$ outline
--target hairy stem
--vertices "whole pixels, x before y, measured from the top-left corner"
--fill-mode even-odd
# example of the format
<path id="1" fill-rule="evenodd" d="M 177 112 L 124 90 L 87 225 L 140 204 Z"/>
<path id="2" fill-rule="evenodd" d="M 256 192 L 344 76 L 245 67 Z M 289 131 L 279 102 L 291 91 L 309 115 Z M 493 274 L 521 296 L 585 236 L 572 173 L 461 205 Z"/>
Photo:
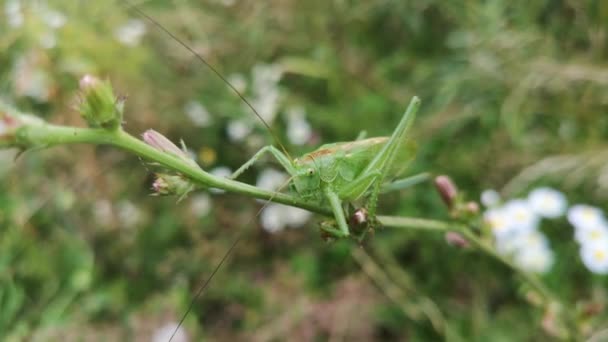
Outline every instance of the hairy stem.
<path id="1" fill-rule="evenodd" d="M 19 140 L 31 146 L 50 147 L 55 145 L 80 143 L 98 145 L 112 145 L 133 153 L 149 161 L 157 163 L 167 168 L 180 173 L 184 175 L 194 182 L 204 187 L 221 189 L 260 199 L 267 200 L 301 208 L 326 216 L 332 216 L 331 211 L 322 207 L 302 200 L 292 195 L 264 190 L 248 184 L 212 175 L 199 167 L 183 160 L 171 154 L 160 151 L 127 133 L 120 129 L 113 130 L 90 128 L 79 128 L 46 124 L 28 125 L 21 128 L 18 133 Z"/>

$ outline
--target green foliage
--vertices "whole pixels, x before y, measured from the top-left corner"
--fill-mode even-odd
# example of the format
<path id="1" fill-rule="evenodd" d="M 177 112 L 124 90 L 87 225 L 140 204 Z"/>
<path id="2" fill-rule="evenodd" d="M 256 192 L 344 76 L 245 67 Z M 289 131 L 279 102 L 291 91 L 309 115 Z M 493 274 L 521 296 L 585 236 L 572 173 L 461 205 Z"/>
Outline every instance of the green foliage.
<path id="1" fill-rule="evenodd" d="M 504 0 L 462 2 L 428 0 L 420 1 L 305 1 L 249 2 L 214 1 L 146 2 L 141 8 L 187 42 L 228 78 L 244 80 L 244 95 L 251 100 L 269 94 L 257 85 L 261 65 L 279 68 L 277 117 L 267 120 L 294 157 L 325 143 L 353 140 L 362 129 L 372 136 L 390 134 L 413 94 L 423 101 L 413 132 L 420 148 L 411 170 L 450 174 L 468 197 L 475 198 L 484 187 L 502 188 L 512 196 L 523 196 L 532 185 L 549 184 L 567 192 L 570 200 L 605 206 L 607 188 L 608 88 L 608 2 L 541 0 L 522 3 Z M 11 340 L 31 339 L 48 340 L 87 335 L 107 340 L 147 337 L 166 323 L 178 321 L 201 282 L 206 279 L 240 230 L 245 234 L 231 259 L 196 303 L 184 326 L 191 336 L 219 340 L 258 337 L 324 339 L 347 325 L 361 337 L 420 341 L 439 338 L 428 322 L 413 320 L 365 276 L 350 255 L 352 243 L 323 244 L 314 221 L 304 229 L 267 234 L 255 222 L 259 204 L 237 195 L 213 194 L 210 212 L 203 211 L 193 195 L 177 204 L 175 198 L 151 197 L 149 169 L 136 158 L 106 147 L 73 146 L 23 154 L 14 162 L 15 153 L 0 152 L 0 334 Z M 175 142 L 183 138 L 206 171 L 218 166 L 238 167 L 263 145 L 272 142 L 271 136 L 227 86 L 189 53 L 148 23 L 140 42 L 121 44 L 116 34 L 131 19 L 142 19 L 114 2 L 55 1 L 46 5 L 4 0 L 2 8 L 20 2 L 24 21 L 19 27 L 0 14 L 0 95 L 20 108 L 41 113 L 51 122 L 85 125 L 76 110 L 79 78 L 88 73 L 112 81 L 116 95 L 128 96 L 124 113 L 125 129 L 135 135 L 153 127 Z M 521 296 L 520 282 L 507 269 L 477 253 L 453 248 L 433 233 L 380 230 L 371 241 L 374 250 L 386 252 L 415 284 L 407 303 L 416 306 L 420 298 L 431 298 L 442 311 L 452 340 L 547 340 L 541 327 L 542 313 Z M 608 283 L 605 277 L 592 276 L 581 264 L 567 223 L 543 227 L 556 251 L 556 265 L 544 278 L 551 289 L 568 302 L 602 303 Z M 445 218 L 445 209 L 429 183 L 380 198 L 380 213 Z M 288 111 L 303 107 L 314 131 L 312 138 L 302 145 L 290 143 Z M 227 127 L 242 119 L 251 130 L 242 140 L 231 140 Z M 202 104 L 211 117 L 203 123 L 185 114 L 193 101 Z M 533 178 L 515 178 L 519 172 L 538 161 L 546 161 Z M 57 28 L 50 24 L 51 9 L 62 12 L 66 22 Z M 242 178 L 253 183 L 262 166 L 250 169 Z M 364 313 L 368 317 L 349 324 L 349 316 Z M 565 154 L 570 162 L 550 158 Z"/>

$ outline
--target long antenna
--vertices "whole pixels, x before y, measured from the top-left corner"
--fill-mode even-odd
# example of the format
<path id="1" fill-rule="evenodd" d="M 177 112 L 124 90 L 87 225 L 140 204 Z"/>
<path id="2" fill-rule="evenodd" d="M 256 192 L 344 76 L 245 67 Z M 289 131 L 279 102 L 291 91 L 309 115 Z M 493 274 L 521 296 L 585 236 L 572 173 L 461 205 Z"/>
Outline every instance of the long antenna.
<path id="1" fill-rule="evenodd" d="M 197 52 L 191 47 L 173 33 L 171 32 L 156 20 L 141 10 L 135 5 L 130 4 L 128 1 L 124 1 L 125 6 L 150 22 L 163 32 L 166 34 L 179 44 L 190 52 L 201 62 L 207 67 L 231 89 L 251 110 L 263 124 L 267 128 L 276 144 L 278 144 L 283 152 L 291 159 L 291 157 L 270 126 L 241 92 L 237 90 L 235 86 L 230 83 L 217 69 L 203 58 L 202 55 Z"/>
<path id="2" fill-rule="evenodd" d="M 131 4 L 125 0 L 124 5 L 153 24 L 160 30 L 166 34 L 183 47 L 190 52 L 201 62 L 207 67 L 231 89 L 251 110 L 263 124 L 267 128 L 276 144 L 278 144 L 285 155 L 292 159 L 284 146 L 280 141 L 270 126 L 241 92 L 238 91 L 235 86 L 230 83 L 216 68 L 209 63 L 197 52 L 174 34 L 167 29 L 156 20 L 142 11 L 135 5 Z M 241 230 L 220 261 L 209 276 L 199 288 L 169 339 L 169 342 L 171 342 L 179 330 L 198 299 L 209 285 L 211 281 L 227 260 L 243 237 L 243 231 Z M 272 200 L 272 196 L 257 212 L 249 221 L 245 226 L 250 225 L 268 205 Z M 287 181 L 276 190 L 275 195 L 292 180 L 291 176 Z"/>
<path id="3" fill-rule="evenodd" d="M 174 337 L 177 333 L 198 299 L 211 282 L 211 281 L 231 254 L 243 237 L 244 231 L 241 229 L 238 233 L 237 237 L 223 256 L 210 275 L 201 286 L 200 286 L 195 295 L 192 299 L 186 311 L 181 318 L 169 339 L 168 342 L 171 342 Z M 294 177 L 289 177 L 274 193 L 272 197 L 267 200 L 264 204 L 257 212 L 244 226 L 249 226 L 261 213 L 271 202 L 275 195 L 279 193 Z"/>

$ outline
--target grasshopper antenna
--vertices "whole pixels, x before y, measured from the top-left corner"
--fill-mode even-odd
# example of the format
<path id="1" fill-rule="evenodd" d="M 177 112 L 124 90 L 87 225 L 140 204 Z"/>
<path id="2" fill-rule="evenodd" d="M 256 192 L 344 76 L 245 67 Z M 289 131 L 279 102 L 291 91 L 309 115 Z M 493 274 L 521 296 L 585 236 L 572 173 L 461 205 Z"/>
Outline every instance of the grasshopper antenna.
<path id="1" fill-rule="evenodd" d="M 191 47 L 173 33 L 171 32 L 156 20 L 144 12 L 135 5 L 128 2 L 127 0 L 122 3 L 128 8 L 147 20 L 179 44 L 190 52 L 201 62 L 206 66 L 230 88 L 251 110 L 263 124 L 267 128 L 276 144 L 278 144 L 283 152 L 291 159 L 293 159 L 287 151 L 267 122 L 263 118 L 253 106 L 245 97 L 245 96 L 234 87 L 216 68 L 205 60 L 200 53 L 197 52 Z"/>
<path id="2" fill-rule="evenodd" d="M 174 337 L 177 333 L 198 299 L 210 283 L 222 266 L 227 260 L 243 237 L 244 232 L 242 228 L 229 248 L 223 256 L 210 275 L 199 288 L 190 303 L 186 311 L 182 316 L 178 324 L 169 338 L 168 342 L 171 342 Z M 244 226 L 249 226 L 261 213 L 271 202 L 274 197 L 274 194 L 273 197 L 269 198 L 257 212 Z M 293 178 L 293 176 L 287 179 L 274 193 L 276 196 Z"/>

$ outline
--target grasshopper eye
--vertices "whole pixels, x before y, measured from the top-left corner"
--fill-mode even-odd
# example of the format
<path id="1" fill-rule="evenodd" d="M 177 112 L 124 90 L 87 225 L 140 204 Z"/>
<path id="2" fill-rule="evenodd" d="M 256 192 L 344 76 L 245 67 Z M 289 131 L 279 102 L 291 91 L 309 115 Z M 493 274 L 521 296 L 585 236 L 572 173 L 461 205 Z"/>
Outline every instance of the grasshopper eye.
<path id="1" fill-rule="evenodd" d="M 310 169 L 307 169 L 306 173 L 308 173 L 306 174 L 310 176 L 314 175 L 315 172 L 313 168 L 309 168 Z"/>

